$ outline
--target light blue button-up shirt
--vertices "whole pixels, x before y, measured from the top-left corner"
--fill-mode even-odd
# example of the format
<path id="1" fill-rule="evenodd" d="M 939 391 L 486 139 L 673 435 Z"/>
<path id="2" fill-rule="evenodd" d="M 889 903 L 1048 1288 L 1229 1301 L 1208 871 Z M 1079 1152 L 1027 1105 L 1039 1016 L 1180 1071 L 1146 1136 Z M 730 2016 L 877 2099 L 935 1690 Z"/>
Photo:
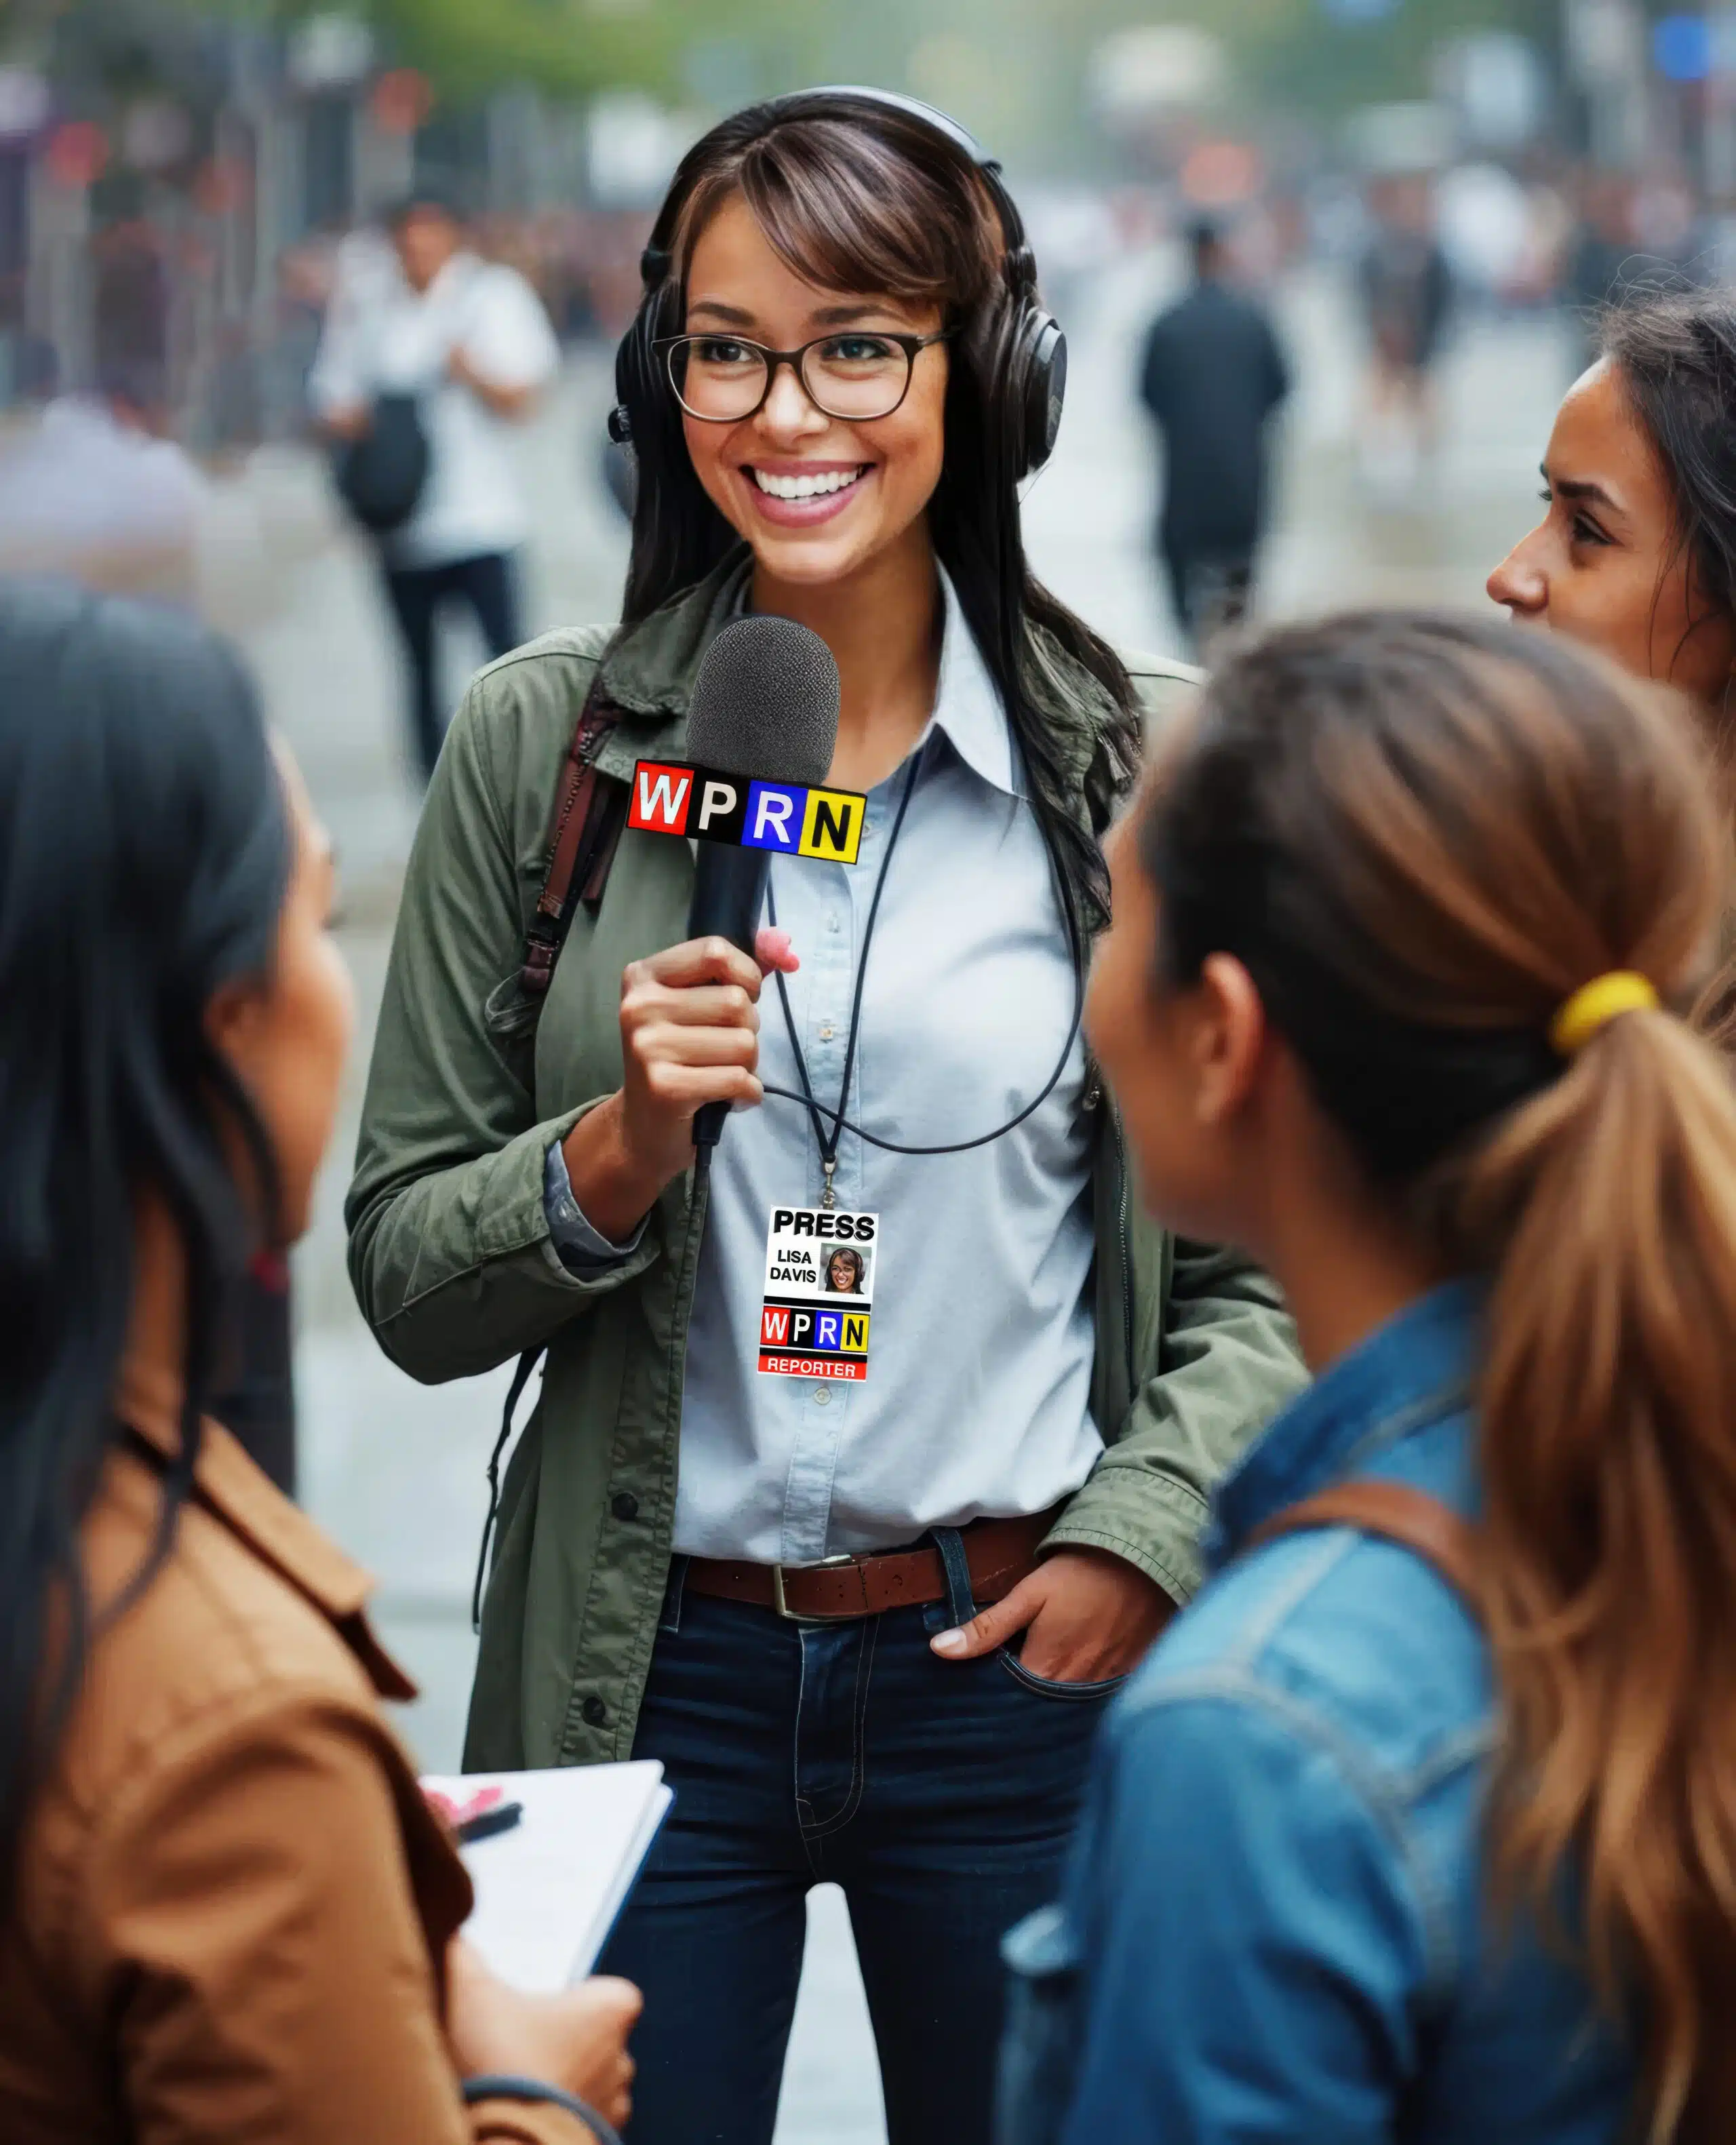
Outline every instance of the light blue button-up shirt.
<path id="1" fill-rule="evenodd" d="M 812 1122 L 803 1106 L 777 1097 L 732 1115 L 713 1157 L 709 1209 L 688 1340 L 674 1545 L 685 1553 L 793 1564 L 910 1542 L 929 1527 L 1043 1510 L 1082 1485 L 1103 1446 L 1088 1403 L 1095 1337 L 1087 1287 L 1092 1257 L 1082 1041 L 1077 1038 L 1057 1088 L 1026 1122 L 991 1144 L 946 1157 L 895 1156 L 843 1133 L 834 1185 L 838 1206 L 879 1214 L 868 1377 L 855 1384 L 758 1371 L 768 1224 L 773 1207 L 818 1205 L 824 1182 Z M 936 709 L 913 755 L 920 764 L 874 924 L 848 1115 L 870 1130 L 908 1144 L 943 1144 L 990 1131 L 1024 1108 L 1052 1072 L 1072 1016 L 1075 984 L 1064 919 L 1003 707 L 948 584 Z M 858 864 L 773 857 L 769 871 L 777 915 L 802 963 L 785 981 L 816 1098 L 836 1107 L 867 915 L 910 762 L 870 794 Z M 549 1213 L 556 1247 L 575 1264 L 614 1255 L 579 1214 L 557 1146 L 550 1156 Z M 768 1085 L 801 1092 L 774 981 L 761 997 L 760 1076 Z"/>

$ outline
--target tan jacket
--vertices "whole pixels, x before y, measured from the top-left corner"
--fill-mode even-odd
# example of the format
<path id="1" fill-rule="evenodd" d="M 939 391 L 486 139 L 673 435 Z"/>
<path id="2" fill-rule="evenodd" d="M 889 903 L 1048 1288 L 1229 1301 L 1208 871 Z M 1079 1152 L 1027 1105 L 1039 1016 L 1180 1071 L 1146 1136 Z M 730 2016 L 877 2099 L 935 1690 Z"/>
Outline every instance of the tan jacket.
<path id="1" fill-rule="evenodd" d="M 99 1631 L 57 1760 L 27 1825 L 16 1914 L 0 1932 L 0 2140 L 18 2145 L 465 2145 L 473 2139 L 577 2145 L 590 2133 L 564 2109 L 499 2101 L 466 2110 L 441 2023 L 444 1949 L 472 1904 L 467 1877 L 387 1724 L 379 1698 L 415 1695 L 365 1622 L 366 1575 L 271 1486 L 226 1432 L 211 1426 L 168 1560 L 139 1600 Z M 82 1536 L 93 1601 L 112 1604 L 149 1554 L 161 1501 L 161 1462 L 130 1442 L 114 1451 Z M 164 1454 L 178 1446 L 173 1410 L 158 1397 L 129 1401 L 128 1420 Z"/>

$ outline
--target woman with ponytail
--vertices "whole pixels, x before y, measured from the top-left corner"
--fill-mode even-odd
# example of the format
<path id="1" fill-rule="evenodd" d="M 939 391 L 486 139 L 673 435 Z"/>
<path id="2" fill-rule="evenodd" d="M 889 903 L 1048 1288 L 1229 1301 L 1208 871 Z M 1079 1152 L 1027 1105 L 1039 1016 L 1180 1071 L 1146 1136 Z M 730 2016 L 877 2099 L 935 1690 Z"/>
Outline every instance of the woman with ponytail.
<path id="1" fill-rule="evenodd" d="M 1736 1107 L 1722 1063 L 1687 1024 L 1724 901 L 1724 839 L 1692 724 L 1649 689 L 1561 640 L 1420 615 L 1355 616 L 1276 631 L 1227 662 L 1114 844 L 1114 922 L 1094 973 L 1090 1018 L 1100 1060 L 1119 1094 L 1146 1200 L 1166 1224 L 1245 1246 L 1285 1287 L 1317 1383 L 1263 1436 L 1216 1494 L 1208 1585 L 1132 1682 L 1107 1721 L 1065 1898 L 1009 1940 L 1020 1983 L 1003 2078 L 1004 2139 L 1514 2145 L 1724 2145 L 1736 2134 Z"/>

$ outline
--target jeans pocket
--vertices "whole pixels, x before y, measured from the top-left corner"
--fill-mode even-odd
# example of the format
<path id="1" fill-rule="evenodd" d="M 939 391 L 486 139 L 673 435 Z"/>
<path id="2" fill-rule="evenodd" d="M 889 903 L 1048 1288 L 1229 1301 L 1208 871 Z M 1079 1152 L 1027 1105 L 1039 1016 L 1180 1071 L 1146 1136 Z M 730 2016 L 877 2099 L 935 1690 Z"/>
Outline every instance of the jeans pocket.
<path id="1" fill-rule="evenodd" d="M 1114 1695 L 1128 1680 L 1125 1673 L 1105 1679 L 1074 1682 L 1062 1681 L 1039 1676 L 1027 1669 L 1018 1655 L 1007 1647 L 1002 1647 L 997 1656 L 1005 1669 L 1016 1682 L 1045 1697 L 1068 1702 L 1103 1701 Z"/>
<path id="2" fill-rule="evenodd" d="M 1038 1910 L 1017 1926 L 1002 1942 L 1002 1958 L 1008 1972 L 1006 2017 L 998 2066 L 994 2145 L 1052 2145 L 1059 2138 L 1072 2097 L 1080 2039 L 1081 1958 L 1076 1934 L 1065 1910 L 1057 1904 Z"/>

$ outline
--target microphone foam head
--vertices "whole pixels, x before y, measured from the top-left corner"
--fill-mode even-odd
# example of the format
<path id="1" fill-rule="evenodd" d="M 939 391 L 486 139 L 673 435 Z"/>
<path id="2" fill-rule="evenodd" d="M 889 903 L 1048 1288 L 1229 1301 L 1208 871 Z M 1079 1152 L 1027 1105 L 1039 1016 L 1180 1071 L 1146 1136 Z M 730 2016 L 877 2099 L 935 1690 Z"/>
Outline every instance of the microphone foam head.
<path id="1" fill-rule="evenodd" d="M 719 633 L 705 653 L 696 680 L 687 724 L 686 753 L 690 761 L 726 772 L 798 785 L 823 785 L 835 752 L 841 687 L 835 660 L 821 637 L 796 621 L 768 615 L 754 615 L 733 622 Z"/>

